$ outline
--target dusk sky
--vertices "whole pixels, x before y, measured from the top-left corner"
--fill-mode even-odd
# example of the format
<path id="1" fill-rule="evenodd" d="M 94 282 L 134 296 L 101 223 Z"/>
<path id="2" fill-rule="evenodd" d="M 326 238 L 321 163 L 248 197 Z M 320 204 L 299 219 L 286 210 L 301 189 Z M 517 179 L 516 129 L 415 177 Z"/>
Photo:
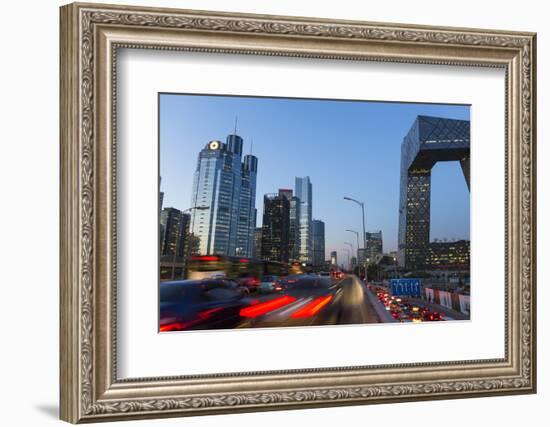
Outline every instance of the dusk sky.
<path id="1" fill-rule="evenodd" d="M 263 194 L 277 192 L 279 188 L 294 188 L 294 177 L 310 176 L 313 188 L 313 218 L 325 221 L 326 234 L 326 256 L 328 260 L 330 251 L 337 250 L 339 259 L 343 260 L 345 241 L 352 242 L 356 247 L 356 236 L 344 230 L 352 229 L 362 232 L 360 207 L 342 198 L 348 196 L 365 202 L 367 231 L 383 230 L 384 252 L 396 250 L 397 246 L 401 143 L 418 114 L 469 120 L 469 106 L 356 101 L 310 100 L 283 98 L 233 97 L 194 95 L 160 94 L 160 174 L 162 178 L 161 191 L 165 192 L 163 207 L 173 207 L 184 210 L 190 207 L 193 177 L 199 151 L 212 139 L 223 140 L 234 130 L 235 117 L 238 117 L 237 134 L 244 138 L 244 154 L 250 153 L 253 139 L 252 153 L 258 157 L 258 173 L 256 206 L 258 210 L 257 225 L 262 226 Z M 430 238 L 469 239 L 470 219 L 469 193 L 458 162 L 439 162 L 432 169 L 431 227 Z"/>

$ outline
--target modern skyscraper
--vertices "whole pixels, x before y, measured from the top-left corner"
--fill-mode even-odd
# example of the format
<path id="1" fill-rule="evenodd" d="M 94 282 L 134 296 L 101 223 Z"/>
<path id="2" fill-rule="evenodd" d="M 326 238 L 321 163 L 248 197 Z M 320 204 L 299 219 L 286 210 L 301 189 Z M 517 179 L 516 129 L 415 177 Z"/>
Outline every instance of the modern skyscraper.
<path id="1" fill-rule="evenodd" d="M 253 248 L 252 257 L 259 259 L 263 258 L 262 257 L 262 253 L 261 251 L 262 245 L 262 227 L 258 227 L 254 229 Z"/>
<path id="2" fill-rule="evenodd" d="M 312 233 L 313 255 L 313 262 L 312 262 L 314 266 L 322 266 L 325 261 L 325 223 L 320 220 L 312 220 Z"/>
<path id="3" fill-rule="evenodd" d="M 299 250 L 300 261 L 309 263 L 313 261 L 312 240 L 312 185 L 309 176 L 305 177 L 295 177 L 295 194 L 300 200 L 300 252 Z"/>
<path id="4" fill-rule="evenodd" d="M 248 257 L 252 256 L 253 248 L 254 230 L 256 226 L 257 211 L 255 207 L 256 193 L 257 159 L 254 155 L 245 155 L 241 168 L 241 178 L 240 201 L 239 213 L 237 229 L 237 236 L 236 255 Z"/>
<path id="5" fill-rule="evenodd" d="M 337 255 L 337 251 L 332 251 L 330 255 L 331 255 L 330 261 L 332 266 L 337 266 L 338 264 Z"/>
<path id="6" fill-rule="evenodd" d="M 289 259 L 289 231 L 290 203 L 287 197 L 282 194 L 266 194 L 264 197 L 264 206 L 261 250 L 262 258 L 266 260 L 288 263 Z"/>
<path id="7" fill-rule="evenodd" d="M 289 260 L 295 261 L 300 259 L 300 200 L 297 196 L 293 196 L 293 192 L 292 189 L 280 189 L 279 194 L 284 196 L 288 199 L 290 204 L 289 219 Z"/>
<path id="8" fill-rule="evenodd" d="M 170 207 L 162 210 L 160 217 L 161 232 L 160 241 L 160 253 L 161 279 L 174 279 L 184 277 L 188 260 L 189 238 L 189 226 L 191 215 L 174 208 Z"/>
<path id="9" fill-rule="evenodd" d="M 365 235 L 366 247 L 366 251 L 365 255 L 369 262 L 374 262 L 376 256 L 383 253 L 383 248 L 382 231 L 375 232 L 366 232 Z"/>
<path id="10" fill-rule="evenodd" d="M 199 239 L 199 254 L 216 254 L 250 256 L 252 248 L 252 241 L 256 218 L 255 200 L 257 165 L 257 157 L 248 154 L 241 163 L 243 143 L 241 136 L 233 134 L 228 136 L 225 143 L 215 140 L 209 142 L 204 149 L 200 151 L 194 177 L 193 190 L 191 204 L 192 213 L 191 230 L 194 236 Z"/>
<path id="11" fill-rule="evenodd" d="M 403 140 L 401 147 L 401 170 L 400 187 L 398 257 L 399 265 L 408 269 L 420 269 L 425 267 L 429 249 L 430 231 L 431 168 L 439 161 L 460 161 L 468 190 L 469 189 L 470 169 L 470 121 L 423 116 L 418 116 Z"/>
<path id="12" fill-rule="evenodd" d="M 161 213 L 160 218 L 161 225 L 164 232 L 161 238 L 161 255 L 173 255 L 177 252 L 176 257 L 182 257 L 184 253 L 185 241 L 188 231 L 190 215 L 172 207 L 163 209 Z"/>

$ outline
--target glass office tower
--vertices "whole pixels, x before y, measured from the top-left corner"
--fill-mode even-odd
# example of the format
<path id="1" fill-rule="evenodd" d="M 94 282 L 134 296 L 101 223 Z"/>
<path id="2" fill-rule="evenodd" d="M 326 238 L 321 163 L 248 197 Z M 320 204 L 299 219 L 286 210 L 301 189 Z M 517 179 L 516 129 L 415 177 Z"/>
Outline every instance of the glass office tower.
<path id="1" fill-rule="evenodd" d="M 247 257 L 251 257 L 253 253 L 254 230 L 256 226 L 257 210 L 255 207 L 256 191 L 257 165 L 257 158 L 252 155 L 245 155 L 241 168 L 241 177 L 240 200 L 237 227 L 237 232 L 236 255 Z"/>
<path id="2" fill-rule="evenodd" d="M 264 195 L 264 206 L 262 232 L 261 253 L 263 259 L 267 260 L 287 263 L 289 260 L 289 231 L 290 203 L 288 199 L 284 194 L 279 193 L 277 194 L 268 194 Z"/>
<path id="3" fill-rule="evenodd" d="M 204 149 L 200 151 L 194 177 L 191 205 L 192 218 L 191 223 L 191 231 L 195 237 L 199 239 L 199 254 L 213 254 L 251 256 L 253 233 L 256 221 L 255 195 L 256 189 L 257 157 L 247 154 L 242 162 L 243 140 L 240 136 L 233 134 L 228 136 L 225 143 L 215 140 L 208 143 Z"/>
<path id="4" fill-rule="evenodd" d="M 309 263 L 313 262 L 312 239 L 312 185 L 309 176 L 305 177 L 295 177 L 295 194 L 300 200 L 300 242 L 299 261 Z"/>
<path id="5" fill-rule="evenodd" d="M 322 266 L 325 261 L 325 223 L 320 220 L 312 220 L 312 232 L 313 254 L 313 266 Z"/>
<path id="6" fill-rule="evenodd" d="M 278 194 L 285 196 L 290 203 L 289 212 L 289 261 L 297 261 L 300 257 L 300 199 L 293 195 L 293 189 L 280 189 Z"/>

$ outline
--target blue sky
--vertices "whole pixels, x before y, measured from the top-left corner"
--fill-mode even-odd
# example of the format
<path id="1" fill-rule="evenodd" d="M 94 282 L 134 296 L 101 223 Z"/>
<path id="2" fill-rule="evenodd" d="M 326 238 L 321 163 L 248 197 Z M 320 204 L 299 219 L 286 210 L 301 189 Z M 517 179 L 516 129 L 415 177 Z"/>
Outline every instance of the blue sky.
<path id="1" fill-rule="evenodd" d="M 233 132 L 235 117 L 238 117 L 237 133 L 244 138 L 244 154 L 250 153 L 253 139 L 253 154 L 258 157 L 258 176 L 256 205 L 258 212 L 257 225 L 262 225 L 263 194 L 275 192 L 280 188 L 294 188 L 294 176 L 310 176 L 313 187 L 313 218 L 325 221 L 327 255 L 334 249 L 343 257 L 344 240 L 356 244 L 356 236 L 344 230 L 353 229 L 360 232 L 362 227 L 359 207 L 342 199 L 345 195 L 365 202 L 367 231 L 383 230 L 384 251 L 396 250 L 397 242 L 400 167 L 400 147 L 403 139 L 418 114 L 469 120 L 469 106 L 356 101 L 308 100 L 284 98 L 231 97 L 175 94 L 160 94 L 160 173 L 162 177 L 161 191 L 164 191 L 164 206 L 185 209 L 190 206 L 193 173 L 196 166 L 198 153 L 211 139 L 225 140 L 227 135 Z M 431 238 L 469 238 L 469 194 L 458 162 L 439 162 L 432 170 Z"/>

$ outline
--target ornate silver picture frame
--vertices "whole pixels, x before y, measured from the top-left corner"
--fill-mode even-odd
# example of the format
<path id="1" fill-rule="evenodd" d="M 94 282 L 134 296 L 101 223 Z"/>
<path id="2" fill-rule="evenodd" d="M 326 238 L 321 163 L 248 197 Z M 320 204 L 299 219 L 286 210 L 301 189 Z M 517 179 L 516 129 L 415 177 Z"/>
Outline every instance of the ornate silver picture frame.
<path id="1" fill-rule="evenodd" d="M 60 262 L 60 418 L 71 423 L 346 405 L 530 393 L 536 392 L 536 174 L 535 167 L 536 145 L 536 35 L 531 33 L 346 21 L 76 3 L 61 7 L 60 122 L 61 147 Z M 120 49 L 142 49 L 305 58 L 323 60 L 361 61 L 501 68 L 505 73 L 504 165 L 505 206 L 504 253 L 485 256 L 504 256 L 504 358 L 492 359 L 352 366 L 178 376 L 122 379 L 118 376 L 117 347 L 117 219 L 117 131 L 117 54 Z"/>

